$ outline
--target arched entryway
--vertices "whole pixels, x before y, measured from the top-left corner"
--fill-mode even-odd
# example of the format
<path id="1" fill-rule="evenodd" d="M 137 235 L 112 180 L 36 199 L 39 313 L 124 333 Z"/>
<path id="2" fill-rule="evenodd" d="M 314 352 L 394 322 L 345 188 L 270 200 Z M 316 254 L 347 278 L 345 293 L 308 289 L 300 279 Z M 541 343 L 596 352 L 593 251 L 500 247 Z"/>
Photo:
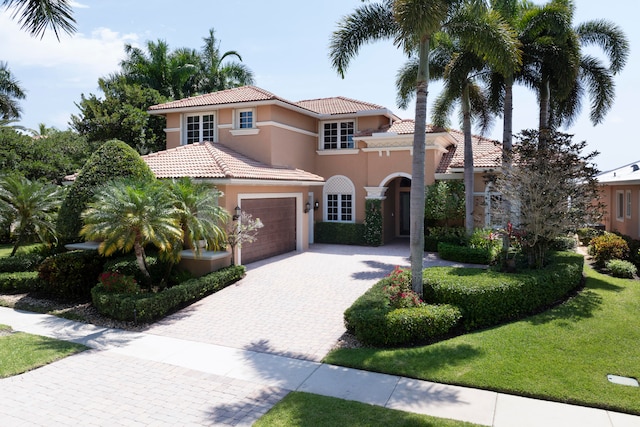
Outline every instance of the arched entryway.
<path id="1" fill-rule="evenodd" d="M 380 187 L 386 188 L 385 196 L 382 203 L 383 219 L 383 237 L 385 244 L 398 238 L 408 238 L 410 233 L 410 194 L 411 178 L 409 174 L 403 173 L 395 173 L 387 177 L 381 182 Z"/>

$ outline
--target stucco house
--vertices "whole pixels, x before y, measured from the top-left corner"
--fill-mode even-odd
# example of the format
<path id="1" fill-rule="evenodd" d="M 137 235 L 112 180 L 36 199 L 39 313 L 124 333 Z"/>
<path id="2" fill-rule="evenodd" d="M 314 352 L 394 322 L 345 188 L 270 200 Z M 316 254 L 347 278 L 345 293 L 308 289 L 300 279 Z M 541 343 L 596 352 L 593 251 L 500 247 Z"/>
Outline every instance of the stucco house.
<path id="1" fill-rule="evenodd" d="M 605 206 L 605 214 L 603 220 L 606 231 L 616 231 L 636 239 L 640 238 L 640 161 L 636 161 L 612 170 L 602 173 L 597 177 L 602 189 L 600 200 Z"/>
<path id="2" fill-rule="evenodd" d="M 246 86 L 155 105 L 149 108 L 149 114 L 166 116 L 167 150 L 142 156 L 158 178 L 192 177 L 215 185 L 225 194 L 219 203 L 233 214 L 237 207 L 261 219 L 264 224 L 257 242 L 244 246 L 235 259 L 244 264 L 294 250 L 303 251 L 313 242 L 315 222 L 362 222 L 365 217 L 365 199 L 381 199 L 383 209 L 383 237 L 386 242 L 409 234 L 409 198 L 414 120 L 402 120 L 385 107 L 342 97 L 335 97 L 292 102 L 255 86 Z M 425 179 L 427 185 L 438 179 L 463 179 L 463 136 L 461 132 L 428 126 L 426 138 Z M 501 146 L 498 142 L 474 136 L 476 215 L 478 225 L 491 224 L 491 184 L 486 175 L 500 166 Z"/>

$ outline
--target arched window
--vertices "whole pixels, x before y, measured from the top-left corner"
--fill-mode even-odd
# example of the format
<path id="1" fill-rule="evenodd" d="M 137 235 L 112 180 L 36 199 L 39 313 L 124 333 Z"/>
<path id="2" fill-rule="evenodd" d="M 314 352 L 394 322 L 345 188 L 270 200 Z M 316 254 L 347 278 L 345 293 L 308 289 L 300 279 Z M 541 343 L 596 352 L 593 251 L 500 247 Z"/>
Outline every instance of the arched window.
<path id="1" fill-rule="evenodd" d="M 326 181 L 323 192 L 325 210 L 324 215 L 324 220 L 328 222 L 355 222 L 355 216 L 354 202 L 355 198 L 355 188 L 351 180 L 345 176 L 338 175 L 330 178 Z"/>

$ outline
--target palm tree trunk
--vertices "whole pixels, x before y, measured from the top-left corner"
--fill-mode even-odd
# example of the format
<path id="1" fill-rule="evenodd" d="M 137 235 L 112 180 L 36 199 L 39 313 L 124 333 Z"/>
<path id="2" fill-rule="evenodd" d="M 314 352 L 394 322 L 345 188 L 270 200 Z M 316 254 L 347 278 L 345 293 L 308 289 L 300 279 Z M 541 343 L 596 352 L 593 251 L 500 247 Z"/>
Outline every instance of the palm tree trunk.
<path id="1" fill-rule="evenodd" d="M 503 118 L 503 156 L 502 161 L 503 173 L 507 178 L 510 174 L 511 168 L 511 154 L 513 143 L 513 75 L 505 77 L 505 92 Z M 502 226 L 507 230 L 508 224 L 512 222 L 511 201 L 504 197 L 502 207 L 504 214 Z M 503 237 L 503 251 L 507 257 L 510 243 L 510 238 L 508 234 L 504 232 Z"/>
<path id="2" fill-rule="evenodd" d="M 546 146 L 547 137 L 546 136 L 549 129 L 550 98 L 550 85 L 549 76 L 543 72 L 540 89 L 539 104 L 540 113 L 539 111 L 539 129 L 540 137 L 539 142 L 542 147 Z"/>
<path id="3" fill-rule="evenodd" d="M 420 43 L 419 62 L 416 91 L 415 127 L 413 145 L 412 176 L 410 198 L 410 242 L 412 289 L 421 297 L 423 293 L 423 283 L 422 275 L 424 251 L 424 217 L 425 195 L 425 150 L 428 88 L 429 72 L 428 68 L 429 62 L 429 50 L 430 40 L 426 36 Z"/>
<path id="4" fill-rule="evenodd" d="M 464 173 L 465 195 L 465 228 L 466 232 L 469 236 L 473 233 L 474 225 L 474 177 L 473 150 L 471 130 L 471 111 L 469 93 L 469 85 L 465 84 L 462 95 L 461 105 L 463 117 L 464 149 Z"/>
<path id="5" fill-rule="evenodd" d="M 148 266 L 146 262 L 145 252 L 143 247 L 137 241 L 134 245 L 134 250 L 138 266 L 150 285 L 151 283 L 151 279 L 150 275 L 148 271 Z"/>

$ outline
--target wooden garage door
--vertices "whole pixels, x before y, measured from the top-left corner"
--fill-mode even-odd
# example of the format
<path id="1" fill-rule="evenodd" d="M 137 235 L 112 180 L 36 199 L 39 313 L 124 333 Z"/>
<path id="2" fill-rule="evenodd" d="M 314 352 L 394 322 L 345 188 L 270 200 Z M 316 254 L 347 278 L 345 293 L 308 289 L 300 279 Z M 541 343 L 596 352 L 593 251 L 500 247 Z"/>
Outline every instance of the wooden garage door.
<path id="1" fill-rule="evenodd" d="M 259 231 L 255 242 L 243 245 L 241 249 L 241 263 L 245 264 L 288 252 L 296 250 L 296 198 L 271 198 L 267 199 L 242 199 L 242 210 L 250 214 L 255 218 L 260 218 L 264 226 Z"/>

